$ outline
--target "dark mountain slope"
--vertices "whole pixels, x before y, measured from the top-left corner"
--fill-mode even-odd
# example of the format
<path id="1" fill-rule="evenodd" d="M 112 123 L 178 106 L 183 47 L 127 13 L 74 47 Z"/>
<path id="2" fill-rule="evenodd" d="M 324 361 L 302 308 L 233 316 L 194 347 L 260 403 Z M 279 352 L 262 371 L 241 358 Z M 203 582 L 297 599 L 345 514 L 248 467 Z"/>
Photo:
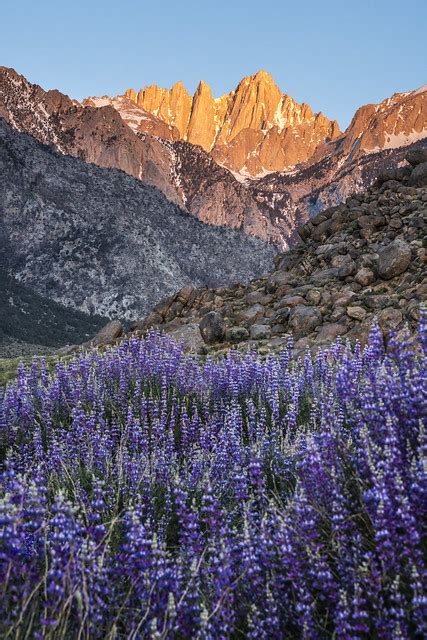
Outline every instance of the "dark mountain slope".
<path id="1" fill-rule="evenodd" d="M 186 285 L 216 286 L 248 279 L 263 272 L 270 266 L 275 250 L 270 246 L 239 231 L 205 225 L 169 201 L 157 188 L 148 186 L 119 170 L 103 169 L 63 155 L 12 129 L 5 121 L 0 119 L 0 248 L 7 256 L 7 267 L 10 272 L 43 295 L 88 313 L 131 318 L 140 315 L 163 297 Z"/>
<path id="2" fill-rule="evenodd" d="M 26 350 L 25 345 L 37 345 L 54 348 L 67 344 L 73 343 L 78 344 L 85 341 L 105 324 L 106 320 L 99 316 L 89 316 L 81 312 L 73 310 L 40 295 L 8 275 L 0 265 L 0 355 L 13 355 L 24 354 Z M 29 352 L 33 353 L 34 349 L 30 347 Z"/>

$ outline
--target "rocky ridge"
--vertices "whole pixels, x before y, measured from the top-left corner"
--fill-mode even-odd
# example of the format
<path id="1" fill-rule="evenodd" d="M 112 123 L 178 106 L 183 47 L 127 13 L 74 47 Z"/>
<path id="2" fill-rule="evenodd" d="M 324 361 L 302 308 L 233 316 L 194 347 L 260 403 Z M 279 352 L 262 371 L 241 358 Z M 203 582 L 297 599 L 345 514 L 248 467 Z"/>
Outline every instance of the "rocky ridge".
<path id="1" fill-rule="evenodd" d="M 372 184 L 381 173 L 405 162 L 405 156 L 409 149 L 425 146 L 427 138 L 427 85 L 415 91 L 397 94 L 379 104 L 366 105 L 358 109 L 347 130 L 334 140 L 318 147 L 309 162 L 300 166 L 297 171 L 288 171 L 271 174 L 256 182 L 257 190 L 266 193 L 288 193 L 290 206 L 299 214 L 300 219 L 307 219 L 327 207 L 340 204 L 352 193 L 366 189 Z"/>
<path id="2" fill-rule="evenodd" d="M 193 97 L 189 95 L 182 82 L 178 82 L 169 90 L 154 86 L 145 87 L 137 92 L 131 89 L 123 95 L 145 111 L 153 114 L 176 131 L 181 139 L 200 146 L 206 151 L 211 152 L 216 161 L 230 169 L 252 176 L 262 175 L 266 172 L 276 171 L 308 160 L 318 145 L 328 139 L 333 139 L 340 134 L 338 123 L 330 120 L 321 113 L 314 113 L 307 103 L 299 104 L 288 95 L 282 93 L 270 75 L 264 70 L 242 79 L 234 91 L 215 99 L 208 84 L 204 80 L 200 82 Z"/>
<path id="3" fill-rule="evenodd" d="M 414 91 L 395 94 L 378 104 L 368 104 L 358 108 L 346 132 L 341 132 L 338 123 L 327 118 L 321 113 L 315 114 L 307 103 L 299 104 L 288 95 L 283 94 L 267 72 L 262 71 L 243 79 L 235 90 L 217 99 L 213 99 L 209 85 L 202 81 L 193 96 L 189 95 L 182 82 L 176 83 L 171 90 L 151 86 L 139 91 L 127 90 L 123 96 L 112 100 L 105 97 L 99 100 L 115 106 L 132 126 L 122 106 L 125 98 L 144 113 L 153 115 L 170 128 L 165 137 L 159 130 L 157 135 L 174 140 L 178 138 L 200 146 L 220 164 L 244 176 L 259 177 L 267 173 L 284 171 L 300 164 L 314 164 L 331 154 L 354 158 L 384 150 L 403 147 L 427 137 L 427 86 Z M 139 130 L 144 130 L 145 124 L 140 122 Z"/>
<path id="4" fill-rule="evenodd" d="M 119 98 L 113 100 L 104 98 L 86 100 L 83 105 L 58 91 L 45 91 L 11 69 L 0 67 L 0 115 L 17 130 L 29 134 L 42 143 L 51 145 L 61 153 L 73 156 L 102 167 L 120 169 L 132 176 L 160 189 L 170 200 L 208 224 L 224 224 L 285 248 L 293 241 L 295 228 L 292 211 L 289 216 L 285 206 L 288 195 L 258 200 L 250 188 L 240 182 L 228 171 L 220 166 L 200 147 L 180 141 L 177 129 L 166 124 L 156 116 L 135 106 L 130 100 Z"/>
<path id="5" fill-rule="evenodd" d="M 216 119 L 218 144 L 211 147 L 202 140 L 198 140 L 216 162 L 230 169 L 251 195 L 251 200 L 271 224 L 260 225 L 258 217 L 255 234 L 265 234 L 282 249 L 297 240 L 296 228 L 324 208 L 340 204 L 353 192 L 368 188 L 382 171 L 402 162 L 409 147 L 425 144 L 427 137 L 427 85 L 415 91 L 395 94 L 378 104 L 368 104 L 358 109 L 346 131 L 341 133 L 337 127 L 330 136 L 312 139 L 307 123 L 297 109 L 293 100 L 287 96 L 283 103 L 289 104 L 281 121 L 288 123 L 282 132 L 283 139 L 276 136 L 277 123 L 270 107 L 278 101 L 280 92 L 270 77 L 263 72 L 242 80 L 240 96 L 232 110 L 236 126 L 229 122 L 221 129 Z M 131 90 L 121 97 L 96 99 L 90 104 L 114 104 L 128 125 L 140 132 L 145 130 L 147 119 L 129 118 L 127 105 L 133 104 L 133 112 L 146 113 L 146 109 L 169 126 L 167 149 L 174 149 L 171 163 L 173 178 L 179 192 L 181 184 L 192 182 L 192 171 L 181 159 L 180 153 L 188 143 L 178 142 L 177 137 L 189 140 L 187 129 L 182 127 L 182 122 L 190 122 L 192 99 L 181 84 L 177 83 L 170 91 L 151 86 L 137 94 Z M 221 188 L 215 188 L 208 200 L 208 205 L 199 210 L 203 217 L 224 208 Z M 268 160 L 275 163 L 273 169 L 256 164 L 254 171 L 247 171 L 247 163 L 259 162 L 261 146 Z M 271 105 L 264 111 L 270 115 L 261 122 L 258 103 Z M 217 101 L 223 110 L 229 98 L 225 96 Z M 225 214 L 228 220 L 234 220 L 233 209 L 228 208 Z M 253 127 L 238 130 L 242 121 Z M 186 203 L 192 207 L 192 189 Z M 176 127 L 176 115 L 181 125 Z M 241 218 L 241 208 L 235 218 Z M 252 227 L 245 219 L 246 228 Z M 253 143 L 259 145 L 254 152 Z M 230 94 L 235 100 L 235 91 Z M 263 175 L 254 180 L 254 175 Z"/>
<path id="6" fill-rule="evenodd" d="M 324 210 L 299 230 L 303 241 L 291 250 L 275 257 L 275 270 L 247 284 L 239 284 L 226 288 L 184 288 L 174 295 L 160 302 L 146 318 L 133 324 L 133 331 L 141 333 L 153 327 L 163 330 L 183 341 L 188 349 L 205 353 L 223 351 L 233 346 L 258 348 L 264 353 L 284 347 L 290 334 L 294 337 L 296 349 L 325 344 L 340 336 L 365 343 L 373 319 L 377 318 L 386 339 L 393 330 L 399 332 L 407 325 L 413 331 L 419 317 L 420 304 L 427 301 L 427 147 L 408 152 L 406 166 L 386 171 L 371 188 L 349 198 L 341 205 Z"/>
<path id="7" fill-rule="evenodd" d="M 368 188 L 382 171 L 402 162 L 408 148 L 425 144 L 427 133 L 427 87 L 412 92 L 397 94 L 377 105 L 366 105 L 357 111 L 349 128 L 343 134 L 335 129 L 330 141 L 311 135 L 307 122 L 311 117 L 307 109 L 282 96 L 283 111 L 279 125 L 273 107 L 281 94 L 268 74 L 261 73 L 243 80 L 238 92 L 231 92 L 233 108 L 218 137 L 218 146 L 207 152 L 200 146 L 181 139 L 184 124 L 189 117 L 188 99 L 192 100 L 180 83 L 170 92 L 152 86 L 143 97 L 144 107 L 135 92 L 128 92 L 128 96 L 91 98 L 80 104 L 57 91 L 44 91 L 12 70 L 2 67 L 0 71 L 0 113 L 16 129 L 30 134 L 43 143 L 52 145 L 59 151 L 102 166 L 119 168 L 133 176 L 162 190 L 168 199 L 208 224 L 224 224 L 273 243 L 283 251 L 298 240 L 297 227 L 326 207 L 341 204 L 351 193 Z M 270 173 L 254 180 L 250 172 L 240 173 L 226 169 L 227 162 L 218 155 L 220 150 L 232 153 L 244 149 L 242 158 L 259 158 L 250 142 L 261 135 L 267 159 L 281 158 L 275 144 L 284 145 L 288 159 L 275 166 L 286 171 Z M 227 111 L 226 99 L 213 100 L 216 107 Z M 207 85 L 203 84 L 200 91 L 203 105 Z M 277 141 L 272 142 L 276 129 L 283 127 Z M 248 147 L 238 142 L 248 137 Z M 306 128 L 306 135 L 298 131 L 298 127 Z M 289 170 L 294 161 L 303 162 Z M 205 122 L 201 130 L 210 129 Z M 289 160 L 294 153 L 299 158 Z"/>

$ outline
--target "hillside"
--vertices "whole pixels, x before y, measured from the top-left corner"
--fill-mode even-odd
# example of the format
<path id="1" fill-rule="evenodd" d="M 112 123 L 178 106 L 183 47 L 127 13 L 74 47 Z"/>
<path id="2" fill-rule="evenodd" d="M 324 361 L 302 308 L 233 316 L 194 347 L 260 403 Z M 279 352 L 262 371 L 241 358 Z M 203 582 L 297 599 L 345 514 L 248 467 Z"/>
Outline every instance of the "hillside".
<path id="1" fill-rule="evenodd" d="M 286 248 L 292 240 L 294 225 L 279 206 L 286 197 L 259 205 L 250 188 L 243 184 L 229 171 L 221 167 L 199 146 L 188 143 L 172 143 L 178 136 L 170 136 L 167 126 L 159 118 L 136 107 L 128 100 L 86 100 L 83 105 L 57 90 L 45 91 L 12 69 L 0 66 L 0 115 L 16 130 L 29 134 L 42 143 L 52 145 L 57 151 L 106 168 L 118 168 L 149 185 L 159 188 L 172 202 L 210 224 L 224 224 Z M 196 185 L 198 197 L 194 197 Z"/>
<path id="2" fill-rule="evenodd" d="M 67 344 L 78 344 L 86 341 L 105 324 L 106 320 L 100 316 L 91 316 L 66 307 L 38 294 L 34 291 L 8 275 L 0 265 L 0 357 L 10 357 L 49 351 Z"/>
<path id="3" fill-rule="evenodd" d="M 173 292 L 180 286 L 218 286 L 250 278 L 265 271 L 275 254 L 274 248 L 239 231 L 206 225 L 171 202 L 158 190 L 118 170 L 104 169 L 61 154 L 26 135 L 17 133 L 4 120 L 0 120 L 0 240 L 10 273 L 41 294 L 65 305 L 88 313 L 129 318 L 147 311 L 161 298 Z"/>
<path id="4" fill-rule="evenodd" d="M 372 188 L 349 197 L 342 205 L 326 209 L 306 223 L 299 231 L 303 241 L 291 250 L 275 257 L 275 270 L 245 285 L 241 283 L 230 288 L 208 289 L 181 292 L 161 302 L 145 320 L 135 324 L 135 329 L 142 330 L 154 326 L 186 340 L 186 346 L 194 351 L 223 350 L 235 344 L 260 348 L 266 352 L 284 347 L 290 334 L 294 337 L 297 350 L 307 346 L 326 344 L 337 337 L 365 342 L 373 321 L 377 319 L 386 337 L 393 331 L 399 332 L 407 325 L 414 331 L 419 317 L 420 304 L 427 301 L 427 147 L 407 154 L 406 166 L 388 170 Z"/>

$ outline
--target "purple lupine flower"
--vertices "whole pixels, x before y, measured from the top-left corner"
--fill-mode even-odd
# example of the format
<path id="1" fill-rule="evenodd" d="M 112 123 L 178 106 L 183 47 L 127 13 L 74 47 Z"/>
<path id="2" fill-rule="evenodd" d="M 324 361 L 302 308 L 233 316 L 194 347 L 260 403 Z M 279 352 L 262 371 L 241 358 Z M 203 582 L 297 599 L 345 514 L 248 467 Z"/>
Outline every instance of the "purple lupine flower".
<path id="1" fill-rule="evenodd" d="M 43 361 L 19 367 L 17 379 L 0 394 L 1 473 L 0 480 L 0 547 L 1 597 L 0 635 L 17 634 L 38 637 L 59 632 L 68 637 L 184 637 L 226 639 L 234 636 L 283 638 L 421 638 L 425 636 L 423 525 L 426 515 L 425 441 L 427 390 L 425 315 L 422 311 L 418 348 L 410 338 L 384 340 L 376 325 L 365 350 L 339 341 L 312 357 L 308 352 L 296 361 L 292 356 L 292 341 L 280 356 L 261 359 L 254 351 L 200 362 L 158 331 L 152 331 L 143 339 L 133 338 L 103 352 L 83 353 L 56 365 L 52 375 Z"/>

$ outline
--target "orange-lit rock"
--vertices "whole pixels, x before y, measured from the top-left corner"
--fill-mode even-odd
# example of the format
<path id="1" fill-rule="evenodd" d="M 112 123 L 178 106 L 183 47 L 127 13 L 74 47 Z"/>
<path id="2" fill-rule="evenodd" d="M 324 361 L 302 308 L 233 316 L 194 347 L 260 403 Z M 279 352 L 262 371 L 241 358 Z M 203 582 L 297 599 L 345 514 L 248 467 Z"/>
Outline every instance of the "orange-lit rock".
<path id="1" fill-rule="evenodd" d="M 318 145 L 339 135 L 340 131 L 336 121 L 331 121 L 322 114 L 315 114 L 307 104 L 299 104 L 289 96 L 282 93 L 270 75 L 264 70 L 242 79 L 235 90 L 217 99 L 213 98 L 209 85 L 201 81 L 193 97 L 189 95 L 181 82 L 174 85 L 170 91 L 153 85 L 139 91 L 137 96 L 134 90 L 128 90 L 124 95 L 145 110 L 178 129 L 181 139 L 200 146 L 206 151 L 211 152 L 216 160 L 231 170 L 253 175 L 282 170 L 297 163 L 308 160 Z"/>

